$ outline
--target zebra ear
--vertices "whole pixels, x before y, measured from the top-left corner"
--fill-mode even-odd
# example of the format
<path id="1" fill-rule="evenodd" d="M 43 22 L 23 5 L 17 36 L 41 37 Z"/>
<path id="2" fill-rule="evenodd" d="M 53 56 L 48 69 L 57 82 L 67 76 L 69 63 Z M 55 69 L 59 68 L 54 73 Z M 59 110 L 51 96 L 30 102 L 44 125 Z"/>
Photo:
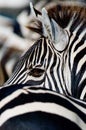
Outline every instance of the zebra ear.
<path id="1" fill-rule="evenodd" d="M 41 12 L 35 9 L 31 1 L 30 3 L 31 15 L 35 17 L 35 18 L 39 15 L 41 15 Z"/>
<path id="2" fill-rule="evenodd" d="M 42 19 L 43 32 L 44 36 L 49 38 L 53 40 L 54 39 L 52 34 L 53 32 L 52 33 L 52 28 L 50 20 L 47 12 L 45 8 L 43 8 L 42 11 L 42 17 L 41 21 Z"/>
<path id="3" fill-rule="evenodd" d="M 68 35 L 66 31 L 67 30 L 65 30 L 58 25 L 55 21 L 56 20 L 52 19 L 50 21 L 50 19 L 47 12 L 45 8 L 43 8 L 42 11 L 42 20 L 43 32 L 44 36 L 50 38 L 48 39 L 52 39 L 51 40 L 54 44 L 57 50 L 59 51 L 63 51 L 66 47 L 68 43 Z"/>

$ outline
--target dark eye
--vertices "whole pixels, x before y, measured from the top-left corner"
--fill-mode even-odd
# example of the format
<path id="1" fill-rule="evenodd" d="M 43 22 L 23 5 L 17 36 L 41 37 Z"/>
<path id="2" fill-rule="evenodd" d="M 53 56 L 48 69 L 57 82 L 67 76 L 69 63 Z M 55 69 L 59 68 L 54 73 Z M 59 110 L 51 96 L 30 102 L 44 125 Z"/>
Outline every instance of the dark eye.
<path id="1" fill-rule="evenodd" d="M 36 77 L 40 77 L 44 72 L 44 70 L 43 69 L 36 68 L 32 69 L 29 73 L 29 75 Z"/>

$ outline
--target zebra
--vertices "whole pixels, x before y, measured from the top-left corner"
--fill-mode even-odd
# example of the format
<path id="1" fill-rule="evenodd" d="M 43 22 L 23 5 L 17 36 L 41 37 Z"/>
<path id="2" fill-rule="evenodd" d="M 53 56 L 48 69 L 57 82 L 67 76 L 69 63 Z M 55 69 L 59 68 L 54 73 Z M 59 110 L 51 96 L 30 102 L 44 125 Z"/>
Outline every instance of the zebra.
<path id="1" fill-rule="evenodd" d="M 48 13 L 43 7 L 42 13 L 42 17 L 35 9 L 35 13 L 40 21 L 41 19 L 42 27 L 42 32 L 38 32 L 43 35 L 19 60 L 14 72 L 10 79 L 0 88 L 0 130 L 20 129 L 43 130 L 49 129 L 50 130 L 64 129 L 63 130 L 68 129 L 85 130 L 86 126 L 86 102 L 79 100 L 81 99 L 85 100 L 85 85 L 80 86 L 75 86 L 74 82 L 72 78 L 76 81 L 77 80 L 83 83 L 85 76 L 85 59 L 80 61 L 84 62 L 82 64 L 78 61 L 80 68 L 78 68 L 78 65 L 73 68 L 73 61 L 70 59 L 75 57 L 78 53 L 72 57 L 73 52 L 72 48 L 76 51 L 78 48 L 83 50 L 83 43 L 85 46 L 85 40 L 86 36 L 85 31 L 85 20 L 80 16 L 83 16 L 85 10 L 83 8 L 83 13 L 81 13 L 82 8 L 79 10 L 81 15 L 75 13 L 71 14 L 68 10 L 69 18 L 66 22 L 68 21 L 68 25 L 64 25 L 67 27 L 62 27 L 64 26 L 62 23 L 63 20 L 59 22 L 63 25 L 61 28 L 61 25 L 57 24 L 56 19 L 52 18 L 54 16 L 51 8 Z M 73 75 L 73 70 L 75 74 L 75 70 L 78 72 L 84 72 L 78 74 L 80 74 L 79 80 L 77 76 L 78 75 Z M 62 7 L 58 5 L 57 7 L 59 10 L 59 16 L 63 16 L 60 11 Z M 83 41 L 80 47 L 77 46 L 79 40 Z M 77 32 L 79 37 L 77 39 L 75 43 L 74 37 L 77 37 Z M 73 87 L 80 87 L 78 88 L 71 88 Z M 82 66 L 84 67 L 84 71 L 83 70 Z M 34 29 L 37 31 L 37 28 Z M 68 77 L 65 76 L 68 74 Z M 73 84 L 70 82 L 73 81 Z M 59 45 L 62 44 L 62 46 Z M 78 51 L 81 52 L 81 50 Z M 76 93 L 76 95 L 73 94 Z"/>
<path id="2" fill-rule="evenodd" d="M 14 84 L 12 85 L 8 85 L 5 87 L 1 87 L 0 90 L 0 99 L 1 97 L 0 104 L 0 130 L 44 130 L 74 130 L 72 129 L 81 130 L 85 130 L 86 128 L 86 103 L 70 96 L 63 95 L 45 88 L 35 87 L 31 87 L 27 85 L 23 84 Z"/>
<path id="3" fill-rule="evenodd" d="M 46 10 L 45 8 L 42 9 L 42 13 L 38 11 L 31 5 L 32 10 L 38 19 L 39 27 L 33 29 L 41 34 L 41 36 L 27 52 L 23 54 L 23 55 L 19 60 L 14 72 L 10 78 L 4 85 L 19 84 L 26 84 L 33 87 L 39 86 L 57 92 L 64 95 L 69 95 L 74 97 L 85 101 L 86 99 L 86 8 L 74 5 L 70 6 L 59 4 L 56 5 Z M 34 27 L 30 27 L 30 29 L 33 28 Z"/>

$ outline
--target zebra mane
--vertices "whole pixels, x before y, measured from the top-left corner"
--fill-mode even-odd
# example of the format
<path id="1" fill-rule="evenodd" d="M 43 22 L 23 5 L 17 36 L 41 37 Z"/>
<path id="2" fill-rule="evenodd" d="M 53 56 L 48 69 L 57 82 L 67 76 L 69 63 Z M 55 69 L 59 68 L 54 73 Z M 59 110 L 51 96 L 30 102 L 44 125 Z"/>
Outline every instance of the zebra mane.
<path id="1" fill-rule="evenodd" d="M 83 20 L 85 24 L 86 27 L 86 6 L 82 5 L 82 6 L 79 4 L 71 4 L 71 1 L 70 4 L 66 2 L 67 3 L 61 2 L 60 3 L 58 2 L 56 3 L 51 4 L 53 3 L 51 3 L 45 7 L 48 13 L 49 18 L 50 18 L 54 19 L 56 23 L 59 23 L 57 24 L 61 26 L 60 27 L 65 28 L 69 25 L 67 24 L 70 24 L 72 16 L 73 17 L 72 22 L 73 26 L 72 28 L 72 32 Z M 31 24 L 32 25 L 27 26 L 29 29 L 42 35 L 43 33 L 42 24 L 40 20 L 36 19 L 33 20 L 35 21 L 34 23 L 32 19 Z M 37 12 L 35 8 L 36 14 L 36 16 L 39 15 L 39 12 L 37 15 Z M 74 3 L 76 3 L 75 1 Z M 74 15 L 75 13 L 75 17 Z M 41 12 L 40 13 L 41 15 Z"/>
<path id="2" fill-rule="evenodd" d="M 75 12 L 77 19 L 76 23 L 77 23 L 82 20 L 85 20 L 86 22 L 86 8 L 84 7 L 77 6 L 75 5 L 76 6 L 72 5 L 74 6 L 69 5 L 71 6 L 67 5 L 69 6 L 65 5 L 64 6 L 59 4 L 60 5 L 57 5 L 53 7 L 48 9 L 48 13 L 49 17 L 53 18 L 62 28 L 65 28 L 69 23 Z"/>

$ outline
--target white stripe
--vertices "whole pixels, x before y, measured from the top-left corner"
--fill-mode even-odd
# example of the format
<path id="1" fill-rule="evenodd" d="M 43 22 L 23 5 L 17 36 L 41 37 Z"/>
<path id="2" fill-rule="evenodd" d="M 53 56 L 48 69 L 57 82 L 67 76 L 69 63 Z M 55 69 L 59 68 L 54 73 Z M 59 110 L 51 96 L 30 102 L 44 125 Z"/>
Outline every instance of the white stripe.
<path id="1" fill-rule="evenodd" d="M 7 96 L 2 100 L 0 102 L 0 109 L 13 100 L 23 93 L 25 94 L 29 94 L 28 93 L 26 90 L 22 89 L 19 89 L 15 91 L 11 94 Z"/>
<path id="2" fill-rule="evenodd" d="M 50 69 L 52 65 L 53 61 L 53 57 L 54 59 L 53 54 L 52 52 L 52 55 L 50 63 L 47 70 L 47 74 L 50 81 L 51 85 L 53 88 L 52 88 L 55 92 L 56 90 L 53 80 L 51 76 Z"/>
<path id="3" fill-rule="evenodd" d="M 76 36 L 76 34 L 80 28 L 83 24 L 85 22 L 82 21 L 75 29 L 73 32 L 73 34 L 75 34 Z"/>
<path id="4" fill-rule="evenodd" d="M 74 53 L 73 51 L 73 55 L 74 57 L 77 56 L 78 53 L 81 53 L 79 52 L 86 48 L 86 44 L 85 46 L 86 43 L 83 44 L 83 45 L 78 48 Z M 74 43 L 77 44 L 78 44 L 79 40 L 78 40 Z M 85 53 L 86 53 L 85 51 L 84 53 L 85 57 L 86 55 Z M 72 48 L 75 49 L 75 47 Z M 86 59 L 84 59 L 85 60 L 86 62 Z"/>
<path id="5" fill-rule="evenodd" d="M 45 84 L 44 82 L 46 88 L 49 89 L 49 84 L 47 76 L 46 76 L 45 80 Z"/>
<path id="6" fill-rule="evenodd" d="M 20 74 L 24 69 L 26 65 L 26 62 L 25 61 L 23 65 L 20 70 L 20 66 L 19 69 L 17 66 L 16 71 L 14 71 L 13 75 L 11 77 L 5 84 L 16 84 L 20 77 Z M 21 76 L 22 78 L 22 73 Z"/>
<path id="7" fill-rule="evenodd" d="M 77 69 L 76 73 L 77 75 L 80 70 L 83 64 L 86 63 L 86 55 L 85 53 L 84 57 L 82 57 L 79 61 L 77 68 Z M 86 79 L 86 75 L 84 75 L 85 77 Z M 85 66 L 84 71 L 86 68 Z M 85 74 L 86 74 L 86 73 L 85 72 Z"/>
<path id="8" fill-rule="evenodd" d="M 48 94 L 46 93 L 52 94 L 56 96 L 58 96 L 66 100 L 72 104 L 78 109 L 84 113 L 85 115 L 86 113 L 86 109 L 79 105 L 78 106 L 78 102 L 77 104 L 71 100 L 72 99 L 74 100 L 77 101 L 82 104 L 86 105 L 86 103 L 80 100 L 74 98 L 70 96 L 69 97 L 72 98 L 70 99 L 68 97 L 69 96 L 66 97 L 60 94 L 53 91 L 45 90 L 47 91 L 43 90 L 39 89 L 40 90 L 32 90 L 29 88 L 28 90 L 28 86 L 24 88 L 27 88 L 27 91 L 33 93 L 39 93 L 37 94 L 42 93 Z"/>
<path id="9" fill-rule="evenodd" d="M 68 25 L 65 29 L 68 31 L 69 35 L 70 35 L 70 34 L 69 30 L 72 25 L 73 22 L 75 18 L 74 18 L 76 14 L 77 13 L 74 13 L 70 20 Z"/>
<path id="10" fill-rule="evenodd" d="M 24 114 L 29 112 L 29 113 L 31 112 L 40 111 L 49 113 L 58 115 L 66 118 L 70 120 L 76 124 L 81 128 L 84 130 L 86 129 L 86 124 L 82 121 L 84 120 L 81 120 L 79 116 L 75 113 L 59 105 L 51 103 L 43 103 L 39 102 L 36 102 L 32 103 L 26 104 L 19 106 L 18 106 L 12 109 L 7 110 L 3 113 L 1 114 L 0 119 L 0 126 L 4 124 L 2 123 L 4 123 L 9 119 L 16 116 Z"/>
<path id="11" fill-rule="evenodd" d="M 40 93 L 46 94 L 50 93 L 48 94 L 54 94 L 52 95 L 58 96 L 68 101 L 76 107 L 81 111 L 84 113 L 86 113 L 86 109 L 75 103 L 69 99 L 67 99 L 69 98 L 62 95 L 52 91 L 46 90 L 47 91 L 39 89 L 37 90 L 31 90 L 30 87 L 32 86 L 24 86 L 23 89 L 19 89 L 14 92 L 2 100 L 0 102 L 0 109 L 8 103 L 20 95 L 24 93 L 25 94 L 29 94 L 29 92 L 34 93 L 35 95 L 35 93 L 39 94 Z M 80 100 L 76 99 L 72 97 L 70 97 L 70 98 L 75 100 L 85 105 L 86 105 L 86 103 Z M 34 86 L 37 87 L 39 86 Z"/>
<path id="12" fill-rule="evenodd" d="M 86 84 L 81 94 L 80 99 L 82 99 L 83 101 L 85 94 L 86 96 Z"/>
<path id="13" fill-rule="evenodd" d="M 60 83 L 58 77 L 57 73 L 58 69 L 57 71 L 58 63 L 58 58 L 57 56 L 57 61 L 55 62 L 57 62 L 53 70 L 54 74 L 54 76 L 56 80 L 60 93 L 63 94 L 63 91 Z M 54 84 L 54 86 L 55 86 L 55 85 Z"/>
<path id="14" fill-rule="evenodd" d="M 80 87 L 80 85 L 86 78 L 86 70 L 80 80 L 79 85 Z"/>

